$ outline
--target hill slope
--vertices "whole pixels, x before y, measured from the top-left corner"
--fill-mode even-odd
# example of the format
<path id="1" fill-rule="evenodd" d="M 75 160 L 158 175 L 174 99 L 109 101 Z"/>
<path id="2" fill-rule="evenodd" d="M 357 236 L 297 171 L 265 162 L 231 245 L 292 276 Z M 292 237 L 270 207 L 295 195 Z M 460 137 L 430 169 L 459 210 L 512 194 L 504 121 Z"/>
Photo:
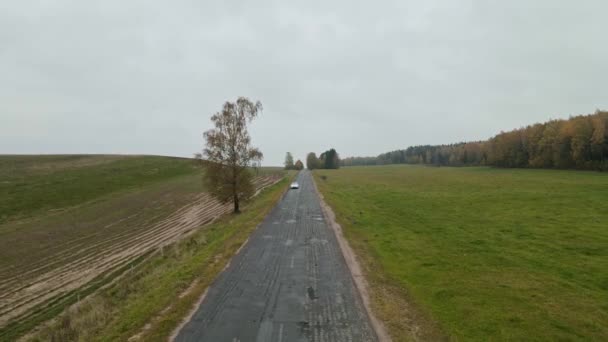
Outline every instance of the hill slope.
<path id="1" fill-rule="evenodd" d="M 10 220 L 32 216 L 43 211 L 60 209 L 95 199 L 113 192 L 143 187 L 155 183 L 159 183 L 171 178 L 199 172 L 191 159 L 184 158 L 153 156 L 84 155 L 68 155 L 18 156 L 2 155 L 0 159 L 0 199 L 0 223 Z"/>
<path id="2" fill-rule="evenodd" d="M 0 156 L 0 173 L 2 177 L 2 190 L 0 197 L 0 321 L 0 339 L 11 339 L 26 332 L 39 323 L 58 314 L 66 307 L 93 293 L 167 245 L 179 240 L 231 210 L 231 205 L 219 203 L 204 192 L 200 170 L 191 159 L 153 156 Z M 283 173 L 263 172 L 254 180 L 258 188 L 272 184 L 282 177 Z"/>

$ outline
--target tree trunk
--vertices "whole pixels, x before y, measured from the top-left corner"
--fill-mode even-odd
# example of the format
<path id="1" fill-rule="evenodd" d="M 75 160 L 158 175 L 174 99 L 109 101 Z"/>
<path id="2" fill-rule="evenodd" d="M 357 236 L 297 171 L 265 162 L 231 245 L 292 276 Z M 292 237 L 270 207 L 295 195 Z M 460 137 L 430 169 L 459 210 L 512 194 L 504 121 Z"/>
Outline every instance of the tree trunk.
<path id="1" fill-rule="evenodd" d="M 233 195 L 234 213 L 240 213 L 239 202 L 237 178 L 237 173 L 236 166 L 232 166 L 232 189 Z"/>
<path id="2" fill-rule="evenodd" d="M 233 198 L 234 208 L 234 213 L 240 213 L 239 202 L 239 200 L 238 195 L 235 194 Z"/>

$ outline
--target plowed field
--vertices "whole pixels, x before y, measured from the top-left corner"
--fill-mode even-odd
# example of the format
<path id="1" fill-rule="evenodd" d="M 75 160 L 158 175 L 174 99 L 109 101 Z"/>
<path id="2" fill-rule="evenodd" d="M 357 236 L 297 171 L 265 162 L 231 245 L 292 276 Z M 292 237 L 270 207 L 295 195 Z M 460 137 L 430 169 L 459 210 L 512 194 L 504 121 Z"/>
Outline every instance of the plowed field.
<path id="1" fill-rule="evenodd" d="M 165 246 L 230 211 L 232 205 L 220 203 L 203 191 L 200 172 L 190 160 L 158 157 L 142 157 L 118 158 L 110 156 L 81 157 L 69 164 L 63 159 L 47 161 L 48 167 L 34 167 L 30 164 L 11 163 L 12 172 L 8 172 L 5 158 L 3 166 L 4 186 L 8 191 L 4 199 L 7 204 L 3 213 L 0 228 L 0 331 L 18 326 L 20 321 L 46 317 L 89 294 L 135 266 L 151 253 L 162 253 Z M 77 197 L 79 176 L 94 173 L 100 174 L 83 187 L 96 187 L 99 196 L 88 198 L 82 203 L 75 203 L 64 197 Z M 52 192 L 51 198 L 62 195 L 61 205 L 48 204 L 19 192 L 19 187 L 33 188 L 37 193 Z M 263 172 L 255 178 L 256 187 L 260 189 L 281 180 L 282 174 Z M 18 206 L 5 199 L 12 196 L 19 203 L 42 203 L 45 205 Z M 163 177 L 145 177 L 164 173 Z M 122 189 L 111 184 L 124 184 Z M 131 173 L 143 174 L 140 179 Z M 142 163 L 141 158 L 153 158 Z"/>

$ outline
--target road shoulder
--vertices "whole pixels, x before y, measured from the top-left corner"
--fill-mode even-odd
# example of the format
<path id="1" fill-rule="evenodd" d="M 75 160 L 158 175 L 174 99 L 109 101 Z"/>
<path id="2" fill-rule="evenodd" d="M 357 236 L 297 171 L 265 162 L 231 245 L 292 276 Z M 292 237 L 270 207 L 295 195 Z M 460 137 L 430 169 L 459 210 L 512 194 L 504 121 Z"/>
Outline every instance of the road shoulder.
<path id="1" fill-rule="evenodd" d="M 336 216 L 330 206 L 325 202 L 323 194 L 317 188 L 316 180 L 312 177 L 315 191 L 319 199 L 325 220 L 335 235 L 342 253 L 354 282 L 356 288 L 361 298 L 375 333 L 380 342 L 388 342 L 392 341 L 385 326 L 375 315 L 372 308 L 369 292 L 369 285 L 363 274 L 361 267 L 353 250 L 344 236 L 341 226 L 336 220 Z"/>

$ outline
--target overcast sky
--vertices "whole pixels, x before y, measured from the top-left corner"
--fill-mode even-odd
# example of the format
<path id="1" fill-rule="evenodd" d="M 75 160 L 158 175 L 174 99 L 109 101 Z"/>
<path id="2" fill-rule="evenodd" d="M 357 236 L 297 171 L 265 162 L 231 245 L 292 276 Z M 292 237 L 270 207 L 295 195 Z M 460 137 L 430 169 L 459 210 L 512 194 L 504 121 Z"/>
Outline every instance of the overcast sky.
<path id="1" fill-rule="evenodd" d="M 190 156 L 203 147 L 202 132 L 210 128 L 210 116 L 221 108 L 224 101 L 244 96 L 263 102 L 264 110 L 251 129 L 253 141 L 265 154 L 264 165 L 280 165 L 287 150 L 303 160 L 307 152 L 335 147 L 341 156 L 372 155 L 417 144 L 435 144 L 485 139 L 499 132 L 529 124 L 608 108 L 608 1 L 401 1 L 214 1 L 81 1 L 19 1 L 0 1 L 0 153 L 122 153 Z"/>

